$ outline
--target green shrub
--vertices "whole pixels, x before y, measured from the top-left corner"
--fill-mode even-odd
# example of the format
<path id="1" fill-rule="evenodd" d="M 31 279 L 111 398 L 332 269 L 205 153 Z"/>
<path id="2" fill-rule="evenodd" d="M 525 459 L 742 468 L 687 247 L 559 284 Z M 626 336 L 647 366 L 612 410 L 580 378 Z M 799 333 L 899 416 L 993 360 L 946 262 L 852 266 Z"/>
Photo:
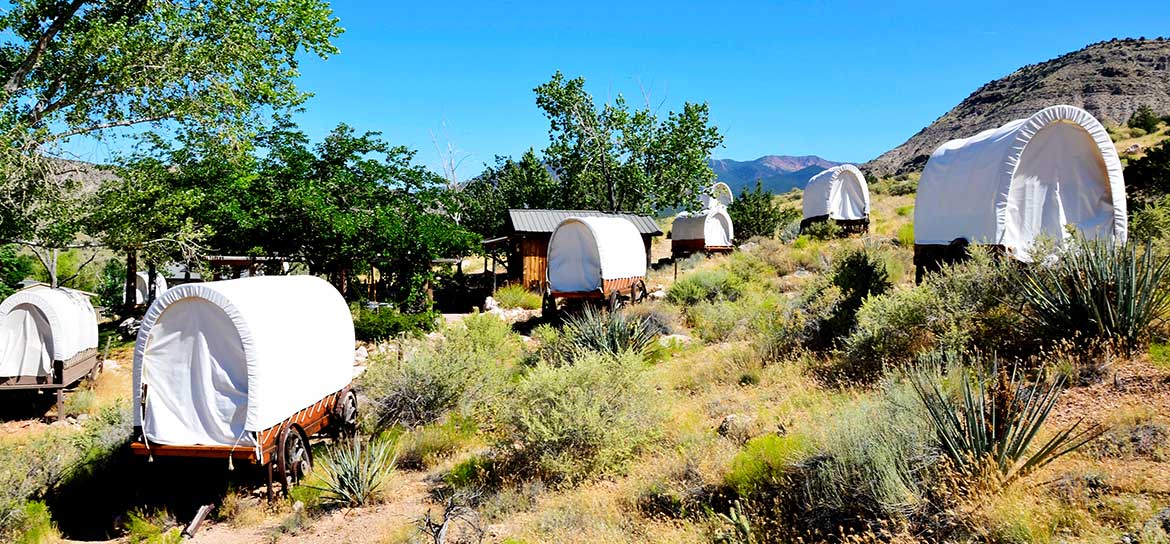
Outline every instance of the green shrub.
<path id="1" fill-rule="evenodd" d="M 444 421 L 403 432 L 395 438 L 398 450 L 397 459 L 398 466 L 409 469 L 425 469 L 433 466 L 443 459 L 457 452 L 476 436 L 477 426 L 472 419 L 453 414 Z"/>
<path id="2" fill-rule="evenodd" d="M 824 240 L 829 240 L 838 238 L 842 236 L 844 232 L 835 220 L 827 219 L 827 220 L 815 222 L 809 225 L 803 230 L 802 235 L 813 239 Z"/>
<path id="3" fill-rule="evenodd" d="M 906 206 L 900 206 L 895 209 L 896 214 L 899 216 L 906 217 L 911 216 L 914 210 L 914 205 L 908 205 Z"/>
<path id="4" fill-rule="evenodd" d="M 88 414 L 96 405 L 97 400 L 95 392 L 91 389 L 79 389 L 72 392 L 65 397 L 64 408 L 65 414 L 71 416 L 76 416 L 82 414 Z"/>
<path id="5" fill-rule="evenodd" d="M 928 275 L 921 286 L 910 289 L 898 289 L 866 300 L 858 311 L 856 325 L 843 344 L 842 371 L 855 380 L 869 382 L 879 379 L 887 367 L 914 362 L 922 354 L 934 351 L 995 351 L 1015 357 L 1026 357 L 1038 349 L 1034 341 L 1023 333 L 1023 316 L 1018 313 L 1018 295 L 1012 288 L 1014 271 L 1011 264 L 994 258 L 990 253 L 979 248 L 973 248 L 971 258 L 961 263 L 947 266 L 937 273 Z"/>
<path id="6" fill-rule="evenodd" d="M 104 265 L 100 274 L 96 291 L 99 296 L 99 304 L 112 313 L 124 304 L 126 273 L 125 263 L 116 258 L 110 258 Z"/>
<path id="7" fill-rule="evenodd" d="M 811 442 L 805 435 L 795 434 L 780 436 L 775 434 L 760 436 L 749 440 L 733 459 L 729 470 L 725 477 L 725 482 L 741 496 L 748 497 L 753 495 L 764 486 L 772 486 L 780 484 L 783 476 L 792 465 L 808 456 L 814 450 Z"/>
<path id="8" fill-rule="evenodd" d="M 736 339 L 745 339 L 761 328 L 761 324 L 767 321 L 783 309 L 783 303 L 775 294 L 768 292 L 757 292 L 753 290 L 751 296 L 745 296 L 735 301 L 702 302 L 687 309 L 688 321 L 696 335 L 705 342 L 720 342 Z"/>
<path id="9" fill-rule="evenodd" d="M 646 357 L 649 350 L 656 346 L 658 331 L 644 318 L 624 312 L 608 312 L 599 310 L 587 305 L 581 313 L 568 317 L 565 321 L 562 333 L 563 344 L 567 348 L 565 353 L 568 358 L 574 360 L 584 354 L 594 352 L 616 357 L 628 352 Z"/>
<path id="10" fill-rule="evenodd" d="M 1132 240 L 1139 241 L 1157 240 L 1166 239 L 1170 234 L 1170 195 L 1163 195 L 1144 205 L 1135 204 L 1131 211 L 1129 226 L 1129 235 Z"/>
<path id="11" fill-rule="evenodd" d="M 1038 448 L 1030 452 L 1032 442 L 1057 403 L 1064 388 L 1064 378 L 1060 377 L 1050 383 L 1037 379 L 1029 387 L 1013 367 L 1011 372 L 993 363 L 989 372 L 976 366 L 973 379 L 961 380 L 961 400 L 943 392 L 938 375 L 928 372 L 914 374 L 911 381 L 918 396 L 929 416 L 939 449 L 949 458 L 952 468 L 968 478 L 982 480 L 990 467 L 998 474 L 998 484 L 1005 486 L 1100 436 L 1105 429 L 1097 425 L 1082 426 L 1080 421 L 1056 433 Z"/>
<path id="12" fill-rule="evenodd" d="M 366 372 L 357 381 L 370 405 L 365 411 L 367 427 L 382 431 L 398 425 L 410 427 L 431 423 L 453 410 L 469 415 L 491 410 L 494 406 L 491 400 L 500 394 L 519 364 L 523 349 L 519 338 L 506 323 L 489 314 L 472 314 L 445 331 L 444 337 L 434 344 L 419 341 L 405 345 L 402 359 L 391 359 L 381 355 L 372 356 Z"/>
<path id="13" fill-rule="evenodd" d="M 768 238 L 773 237 L 778 229 L 794 213 L 782 208 L 771 192 L 763 189 L 761 181 L 757 180 L 754 190 L 750 191 L 745 187 L 728 208 L 728 213 L 735 227 L 737 238 L 744 240 L 757 236 Z"/>
<path id="14" fill-rule="evenodd" d="M 1127 126 L 1133 129 L 1141 130 L 1143 134 L 1135 134 L 1135 136 L 1156 132 L 1162 119 L 1148 106 L 1142 105 L 1127 122 Z"/>
<path id="15" fill-rule="evenodd" d="M 546 482 L 570 484 L 596 477 L 623 472 L 627 462 L 650 440 L 658 412 L 654 405 L 655 395 L 646 382 L 643 361 L 631 352 L 615 358 L 598 354 L 581 357 L 572 365 L 558 367 L 542 363 L 533 368 L 503 400 L 504 407 L 500 412 L 501 429 L 497 450 L 504 460 L 504 473 L 525 479 L 539 479 Z"/>
<path id="16" fill-rule="evenodd" d="M 164 511 L 150 513 L 140 510 L 129 512 L 127 526 L 126 541 L 131 544 L 178 544 L 183 541 L 183 537 L 175 519 L 168 513 Z"/>
<path id="17" fill-rule="evenodd" d="M 803 306 L 810 309 L 810 313 L 819 314 L 818 319 L 811 323 L 814 328 L 809 338 L 808 347 L 815 350 L 825 350 L 834 348 L 838 341 L 850 333 L 855 325 L 857 312 L 868 297 L 881 295 L 893 286 L 889 280 L 884 259 L 877 247 L 867 247 L 846 250 L 835 259 L 827 277 L 811 286 L 804 296 Z"/>
<path id="18" fill-rule="evenodd" d="M 681 277 L 667 290 L 667 300 L 673 304 L 686 308 L 702 301 L 735 300 L 743 290 L 742 280 L 727 270 L 720 268 L 695 271 Z"/>
<path id="19" fill-rule="evenodd" d="M 1057 262 L 1050 264 L 1037 264 L 1023 268 L 1016 284 L 1027 304 L 1033 318 L 1048 338 L 1065 339 L 1080 343 L 1115 342 L 1129 354 L 1147 344 L 1154 327 L 1163 323 L 1170 312 L 1170 289 L 1166 288 L 1167 273 L 1170 269 L 1170 256 L 1157 256 L 1148 243 L 1143 248 L 1133 243 L 1116 246 L 1111 243 L 1092 240 L 1079 240 L 1061 254 Z"/>
<path id="20" fill-rule="evenodd" d="M 529 310 L 536 310 L 541 308 L 542 298 L 540 294 L 526 289 L 522 285 L 515 284 L 503 287 L 499 289 L 494 293 L 493 297 L 500 306 L 506 309 L 521 308 Z"/>
<path id="21" fill-rule="evenodd" d="M 323 498 L 330 504 L 337 506 L 354 507 L 370 504 L 378 498 L 381 485 L 393 473 L 395 462 L 395 446 L 390 440 L 375 438 L 364 440 L 356 437 L 330 446 L 320 458 L 315 468 L 321 476 L 322 485 L 319 489 L 325 494 Z"/>
<path id="22" fill-rule="evenodd" d="M 406 314 L 390 308 L 379 308 L 373 310 L 365 309 L 355 310 L 354 325 L 355 335 L 358 340 L 374 342 L 386 340 L 402 334 L 417 335 L 435 330 L 439 315 L 433 312 L 426 312 L 415 314 Z"/>
<path id="23" fill-rule="evenodd" d="M 48 542 L 55 542 L 61 537 L 53 521 L 48 508 L 43 501 L 28 501 L 19 511 L 18 516 L 19 522 L 14 531 L 14 543 L 19 544 L 40 544 Z"/>
<path id="24" fill-rule="evenodd" d="M 914 226 L 911 222 L 910 224 L 906 224 L 899 227 L 896 233 L 896 238 L 900 247 L 913 248 L 915 244 L 915 233 Z"/>

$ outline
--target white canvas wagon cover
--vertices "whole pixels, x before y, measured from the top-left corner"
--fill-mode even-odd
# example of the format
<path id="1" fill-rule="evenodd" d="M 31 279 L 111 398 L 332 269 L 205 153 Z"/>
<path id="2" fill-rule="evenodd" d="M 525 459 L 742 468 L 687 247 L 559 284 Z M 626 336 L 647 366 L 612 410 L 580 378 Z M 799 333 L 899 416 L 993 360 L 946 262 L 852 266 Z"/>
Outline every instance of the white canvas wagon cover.
<path id="1" fill-rule="evenodd" d="M 860 220 L 869 217 L 870 199 L 867 183 L 861 171 L 855 165 L 847 164 L 833 167 L 819 173 L 811 178 L 804 189 L 802 202 L 803 219 L 827 216 L 834 220 Z"/>
<path id="2" fill-rule="evenodd" d="M 147 385 L 145 417 L 140 409 L 135 409 L 135 425 L 140 425 L 148 442 L 169 445 L 255 445 L 255 433 L 269 428 L 351 383 L 354 357 L 354 329 L 347 303 L 330 283 L 312 276 L 267 276 L 215 282 L 187 284 L 168 290 L 151 305 L 143 320 L 134 351 L 134 407 L 140 406 L 143 383 Z"/>
<path id="3" fill-rule="evenodd" d="M 78 354 L 97 347 L 98 339 L 96 314 L 87 296 L 71 290 L 38 285 L 17 292 L 5 299 L 0 305 L 0 371 L 0 377 L 33 376 L 51 376 L 54 361 L 67 361 Z"/>
<path id="4" fill-rule="evenodd" d="M 918 186 L 914 219 L 916 245 L 945 245 L 960 237 L 970 242 L 1002 245 L 1017 258 L 1028 260 L 1027 251 L 1037 236 L 1044 235 L 1058 241 L 1068 236 L 1064 226 L 1073 225 L 1088 238 L 1112 237 L 1123 241 L 1127 233 L 1127 215 L 1122 168 L 1114 144 L 1105 129 L 1090 113 L 1072 106 L 1061 105 L 1045 108 L 1029 118 L 1017 120 L 973 136 L 944 143 L 930 157 Z"/>
<path id="5" fill-rule="evenodd" d="M 136 273 L 136 304 L 142 304 L 149 300 L 149 292 L 150 288 L 149 275 L 147 272 L 141 271 Z M 155 289 L 155 298 L 159 297 L 168 290 L 166 280 L 162 273 L 160 272 L 156 274 Z"/>
<path id="6" fill-rule="evenodd" d="M 703 241 L 704 245 L 708 247 L 730 247 L 734 238 L 733 224 L 725 208 L 720 206 L 712 209 L 707 209 L 696 213 L 684 212 L 679 213 L 674 220 L 671 229 L 671 238 L 676 241 L 693 240 Z"/>
<path id="7" fill-rule="evenodd" d="M 619 217 L 570 217 L 560 222 L 550 237 L 547 254 L 548 270 L 547 278 L 552 290 L 558 292 L 585 292 L 601 289 L 604 280 L 644 277 L 646 272 L 646 254 L 642 239 L 636 227 L 629 220 Z"/>

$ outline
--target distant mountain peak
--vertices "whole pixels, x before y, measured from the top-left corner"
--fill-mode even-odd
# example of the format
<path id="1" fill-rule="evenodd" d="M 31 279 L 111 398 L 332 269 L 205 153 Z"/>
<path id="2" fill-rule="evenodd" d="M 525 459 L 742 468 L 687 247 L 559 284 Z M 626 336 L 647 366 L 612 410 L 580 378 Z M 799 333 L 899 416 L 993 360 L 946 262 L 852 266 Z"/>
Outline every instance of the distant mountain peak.
<path id="1" fill-rule="evenodd" d="M 728 159 L 711 159 L 710 164 L 718 179 L 728 184 L 732 191 L 738 194 L 742 189 L 754 187 L 756 180 L 761 180 L 765 189 L 778 193 L 786 192 L 797 187 L 803 187 L 809 178 L 821 171 L 843 163 L 832 161 L 813 155 L 798 156 L 776 155 L 767 155 L 750 161 L 739 161 Z"/>

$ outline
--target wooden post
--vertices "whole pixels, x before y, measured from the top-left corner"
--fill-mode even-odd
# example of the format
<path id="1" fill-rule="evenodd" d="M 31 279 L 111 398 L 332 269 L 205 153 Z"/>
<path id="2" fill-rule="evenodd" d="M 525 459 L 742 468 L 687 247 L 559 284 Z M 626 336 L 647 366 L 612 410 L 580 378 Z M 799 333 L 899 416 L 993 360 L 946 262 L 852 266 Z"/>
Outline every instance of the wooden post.
<path id="1" fill-rule="evenodd" d="M 64 361 L 53 361 L 53 382 L 57 385 L 56 394 L 56 399 L 57 421 L 63 421 L 64 417 L 64 382 Z"/>

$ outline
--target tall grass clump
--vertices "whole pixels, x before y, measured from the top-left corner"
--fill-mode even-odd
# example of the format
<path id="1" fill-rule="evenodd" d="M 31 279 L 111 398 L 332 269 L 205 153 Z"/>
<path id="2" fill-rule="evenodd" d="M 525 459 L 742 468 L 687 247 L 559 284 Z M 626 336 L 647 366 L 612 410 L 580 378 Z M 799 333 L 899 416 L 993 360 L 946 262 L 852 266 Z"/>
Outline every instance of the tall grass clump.
<path id="1" fill-rule="evenodd" d="M 943 392 L 936 374 L 925 372 L 913 375 L 911 383 L 929 418 L 938 447 L 958 473 L 970 479 L 981 479 L 991 471 L 1000 486 L 1006 486 L 1100 436 L 1105 430 L 1097 425 L 1082 426 L 1081 420 L 1063 429 L 1034 449 L 1033 442 L 1057 403 L 1065 385 L 1063 375 L 1050 382 L 1039 379 L 1028 385 L 1014 367 L 1010 372 L 993 362 L 989 370 L 974 368 L 971 378 L 961 380 L 959 399 Z"/>
<path id="2" fill-rule="evenodd" d="M 500 432 L 497 450 L 501 477 L 536 479 L 555 484 L 571 484 L 600 476 L 621 473 L 630 459 L 650 440 L 658 412 L 654 404 L 655 395 L 645 380 L 645 363 L 635 354 L 627 352 L 615 357 L 596 353 L 578 358 L 572 365 L 556 366 L 541 362 L 518 382 L 502 402 L 504 408 L 499 411 Z"/>
<path id="3" fill-rule="evenodd" d="M 498 289 L 492 296 L 500 306 L 507 309 L 520 308 L 530 310 L 541 309 L 542 298 L 540 294 L 529 290 L 518 284 L 513 284 Z"/>
<path id="4" fill-rule="evenodd" d="M 673 304 L 684 307 L 691 306 L 703 301 L 712 302 L 722 300 L 736 300 L 740 295 L 743 289 L 743 281 L 726 269 L 718 268 L 699 270 L 681 277 L 667 290 L 667 300 Z"/>
<path id="5" fill-rule="evenodd" d="M 358 383 L 370 403 L 365 424 L 376 432 L 398 425 L 410 427 L 432 423 L 451 411 L 472 415 L 490 410 L 518 367 L 524 349 L 519 338 L 506 323 L 489 314 L 472 314 L 446 331 L 444 337 L 436 342 L 417 341 L 407 344 L 400 359 L 380 355 L 372 358 L 367 371 L 359 378 Z"/>
<path id="6" fill-rule="evenodd" d="M 1170 268 L 1170 256 L 1158 256 L 1149 243 L 1140 246 L 1132 243 L 1117 245 L 1109 242 L 1093 240 L 1077 240 L 1052 263 L 1037 264 L 1024 268 L 1019 275 L 1017 285 L 1028 305 L 1030 313 L 1047 337 L 1070 339 L 1078 341 L 1109 341 L 1117 343 L 1129 355 L 1147 344 L 1154 328 L 1163 324 L 1170 310 L 1170 290 L 1166 286 L 1167 273 Z"/>
<path id="7" fill-rule="evenodd" d="M 323 498 L 327 504 L 345 507 L 355 507 L 370 504 L 377 499 L 381 485 L 393 472 L 396 458 L 395 447 L 392 441 L 381 438 L 372 438 L 368 441 L 355 437 L 343 442 L 330 446 L 320 458 L 317 467 L 322 485 L 317 488 L 325 494 Z"/>
<path id="8" fill-rule="evenodd" d="M 568 317 L 564 324 L 561 337 L 573 360 L 580 354 L 595 352 L 615 357 L 627 352 L 631 352 L 644 356 L 655 344 L 659 331 L 650 320 L 642 316 L 624 312 L 607 312 L 587 305 L 581 313 Z"/>

